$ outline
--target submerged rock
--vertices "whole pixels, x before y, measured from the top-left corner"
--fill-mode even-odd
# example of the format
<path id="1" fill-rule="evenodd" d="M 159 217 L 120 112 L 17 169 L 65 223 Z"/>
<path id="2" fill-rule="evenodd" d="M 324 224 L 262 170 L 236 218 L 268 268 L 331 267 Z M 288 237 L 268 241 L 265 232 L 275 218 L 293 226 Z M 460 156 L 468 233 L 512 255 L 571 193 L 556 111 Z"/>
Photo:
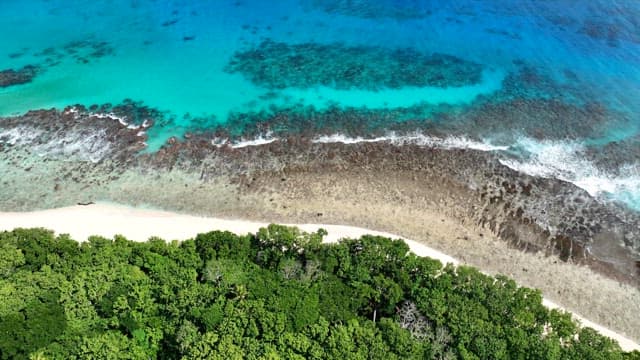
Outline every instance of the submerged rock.
<path id="1" fill-rule="evenodd" d="M 392 18 L 398 20 L 418 19 L 427 17 L 440 7 L 428 1 L 413 0 L 405 1 L 383 1 L 341 0 L 307 0 L 304 4 L 309 7 L 319 9 L 326 12 L 371 19 Z"/>
<path id="2" fill-rule="evenodd" d="M 28 65 L 18 70 L 10 69 L 0 71 L 0 88 L 29 83 L 38 75 L 39 69 L 38 67 L 32 65 Z"/>
<path id="3" fill-rule="evenodd" d="M 319 86 L 326 86 L 338 89 L 354 89 L 377 90 L 382 88 L 423 87 L 454 87 L 477 84 L 481 81 L 483 67 L 479 64 L 450 55 L 437 53 L 425 54 L 410 48 L 396 49 L 368 46 L 348 46 L 339 43 L 333 44 L 306 43 L 294 45 L 267 40 L 253 49 L 235 53 L 225 71 L 240 73 L 256 84 L 272 89 L 281 89 L 289 87 L 308 88 Z"/>

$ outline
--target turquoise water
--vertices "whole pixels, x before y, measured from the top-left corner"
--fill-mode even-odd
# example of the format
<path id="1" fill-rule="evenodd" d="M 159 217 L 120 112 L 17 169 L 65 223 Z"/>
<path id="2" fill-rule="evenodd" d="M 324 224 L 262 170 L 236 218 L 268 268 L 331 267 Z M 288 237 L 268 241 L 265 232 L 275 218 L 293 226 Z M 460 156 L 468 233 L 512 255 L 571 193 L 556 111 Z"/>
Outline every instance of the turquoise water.
<path id="1" fill-rule="evenodd" d="M 539 167 L 553 168 L 548 149 L 553 146 L 570 144 L 579 158 L 581 143 L 602 144 L 637 136 L 640 108 L 640 6 L 636 1 L 604 1 L 578 2 L 566 0 L 540 1 L 407 1 L 285 0 L 274 2 L 251 0 L 223 1 L 176 0 L 172 1 L 132 0 L 86 1 L 42 0 L 4 0 L 0 9 L 0 70 L 36 65 L 40 70 L 30 83 L 0 88 L 0 116 L 18 115 L 32 109 L 61 108 L 69 105 L 118 104 L 128 98 L 164 112 L 166 118 L 150 132 L 149 151 L 157 150 L 168 138 L 206 127 L 226 126 L 232 114 L 276 113 L 299 107 L 310 107 L 317 112 L 339 109 L 365 109 L 369 111 L 415 108 L 446 107 L 458 113 L 482 103 L 514 98 L 555 99 L 576 106 L 595 101 L 612 114 L 605 125 L 567 141 L 560 136 L 551 142 L 527 147 L 541 156 L 531 156 Z M 229 66 L 239 53 L 260 49 L 265 40 L 288 46 L 327 46 L 334 53 L 313 53 L 315 59 L 297 59 L 300 50 L 249 57 L 244 71 L 229 71 Z M 411 58 L 394 53 L 407 48 L 419 54 L 446 54 L 455 66 L 435 64 L 433 68 L 447 74 L 440 79 L 413 67 Z M 632 169 L 626 173 L 618 187 L 595 187 L 593 193 L 619 194 L 622 200 L 637 207 L 640 189 Z M 525 65 L 547 80 L 536 79 L 530 90 L 526 82 L 508 89 L 505 80 Z M 593 174 L 606 183 L 609 173 L 557 174 L 552 171 L 547 176 L 563 176 L 576 183 Z M 523 127 L 518 116 L 503 120 L 504 131 L 516 131 Z M 290 86 L 277 86 L 257 79 L 257 73 L 276 79 L 290 79 Z M 374 85 L 388 70 L 407 74 Z M 478 79 L 461 73 L 476 66 L 482 70 Z M 482 132 L 478 127 L 462 128 L 470 138 Z M 510 165 L 533 171 L 530 161 Z M 291 62 L 277 68 L 264 65 L 284 60 Z M 362 63 L 344 65 L 350 58 L 363 58 Z M 337 81 L 354 75 L 353 83 Z M 532 134 L 523 134 L 525 145 Z M 338 59 L 334 54 L 350 54 Z"/>

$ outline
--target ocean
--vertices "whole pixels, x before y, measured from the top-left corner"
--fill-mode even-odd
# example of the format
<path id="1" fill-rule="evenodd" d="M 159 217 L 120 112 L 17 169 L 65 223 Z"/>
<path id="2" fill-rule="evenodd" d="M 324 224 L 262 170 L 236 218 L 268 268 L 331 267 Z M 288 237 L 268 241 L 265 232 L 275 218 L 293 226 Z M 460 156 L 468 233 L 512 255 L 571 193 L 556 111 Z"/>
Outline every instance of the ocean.
<path id="1" fill-rule="evenodd" d="M 310 136 L 316 142 L 405 141 L 432 146 L 471 148 L 498 153 L 503 164 L 532 175 L 558 178 L 573 183 L 604 201 L 616 201 L 640 212 L 640 1 L 521 0 L 517 1 L 478 0 L 436 1 L 281 0 L 276 2 L 249 0 L 213 1 L 161 0 L 2 0 L 0 18 L 0 117 L 13 117 L 31 110 L 81 105 L 92 111 L 110 113 L 120 104 L 149 108 L 153 118 L 126 119 L 130 122 L 154 121 L 144 152 L 156 152 L 171 138 L 204 131 L 220 133 L 220 142 L 231 142 L 237 146 L 257 145 L 290 135 Z"/>

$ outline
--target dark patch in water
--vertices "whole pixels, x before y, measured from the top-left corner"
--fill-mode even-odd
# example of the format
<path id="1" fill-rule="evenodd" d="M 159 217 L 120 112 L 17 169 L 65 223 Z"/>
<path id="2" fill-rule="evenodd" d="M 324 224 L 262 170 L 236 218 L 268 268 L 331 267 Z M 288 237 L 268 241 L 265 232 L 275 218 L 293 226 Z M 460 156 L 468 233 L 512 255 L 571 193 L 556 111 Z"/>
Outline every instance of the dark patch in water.
<path id="1" fill-rule="evenodd" d="M 486 33 L 507 37 L 516 40 L 521 40 L 521 36 L 519 34 L 506 31 L 506 30 L 495 28 L 487 28 L 484 30 Z"/>
<path id="2" fill-rule="evenodd" d="M 426 86 L 443 87 L 451 87 L 475 84 L 481 82 L 482 66 L 450 55 L 436 53 L 432 54 L 424 54 L 410 48 L 394 49 L 366 46 L 350 47 L 339 43 L 328 45 L 313 43 L 293 45 L 266 40 L 254 49 L 236 53 L 225 70 L 229 72 L 239 72 L 256 84 L 273 89 L 281 89 L 289 87 L 308 88 L 321 85 L 342 89 L 357 89 L 378 90 L 384 88 L 400 88 L 408 86 L 422 87 Z"/>
<path id="3" fill-rule="evenodd" d="M 583 24 L 579 31 L 579 32 L 584 34 L 594 39 L 606 41 L 609 46 L 616 47 L 619 45 L 619 38 L 621 30 L 616 24 L 608 23 L 600 21 L 588 20 L 583 23 Z"/>
<path id="4" fill-rule="evenodd" d="M 25 48 L 20 51 L 9 54 L 8 55 L 9 58 L 11 59 L 15 59 L 19 58 L 23 56 L 27 53 L 28 49 L 29 48 Z"/>
<path id="5" fill-rule="evenodd" d="M 318 9 L 328 13 L 345 15 L 369 19 L 375 19 L 390 18 L 400 20 L 420 19 L 431 15 L 438 6 L 429 1 L 418 0 L 398 1 L 364 1 L 342 0 L 308 0 L 307 6 Z"/>
<path id="6" fill-rule="evenodd" d="M 176 24 L 179 20 L 177 19 L 171 19 L 173 20 L 169 20 L 162 23 L 161 26 L 166 27 L 172 26 Z"/>
<path id="7" fill-rule="evenodd" d="M 604 112 L 593 112 L 591 108 L 600 106 L 600 104 L 587 104 L 583 106 L 577 106 L 553 99 L 539 99 L 517 98 L 501 102 L 490 102 L 473 108 L 452 119 L 443 126 L 459 127 L 458 131 L 467 131 L 481 138 L 500 138 L 506 142 L 511 142 L 524 135 L 532 138 L 550 140 L 579 139 L 604 131 L 613 119 L 616 114 Z M 509 129 L 505 128 L 505 122 L 511 125 Z"/>
<path id="8" fill-rule="evenodd" d="M 192 41 L 196 39 L 196 36 L 184 36 L 183 39 L 184 42 Z"/>
<path id="9" fill-rule="evenodd" d="M 563 72 L 564 77 L 568 80 L 572 81 L 576 81 L 578 80 L 578 76 L 576 73 L 569 69 L 564 69 Z"/>
<path id="10" fill-rule="evenodd" d="M 74 41 L 65 44 L 59 48 L 50 47 L 42 50 L 34 54 L 34 56 L 44 58 L 45 66 L 52 67 L 57 65 L 66 58 L 73 58 L 77 63 L 88 64 L 92 61 L 108 56 L 114 55 L 115 51 L 114 47 L 110 43 L 103 41 L 97 41 L 90 39 Z"/>
<path id="11" fill-rule="evenodd" d="M 461 24 L 465 23 L 464 22 L 456 18 L 451 17 L 447 17 L 445 20 L 450 23 Z"/>
<path id="12" fill-rule="evenodd" d="M 48 47 L 35 54 L 35 56 L 40 57 L 56 56 L 60 56 L 60 55 L 56 50 L 56 49 L 52 47 Z"/>
<path id="13" fill-rule="evenodd" d="M 36 77 L 39 72 L 39 68 L 32 65 L 28 65 L 18 70 L 10 69 L 0 71 L 0 88 L 29 83 Z"/>

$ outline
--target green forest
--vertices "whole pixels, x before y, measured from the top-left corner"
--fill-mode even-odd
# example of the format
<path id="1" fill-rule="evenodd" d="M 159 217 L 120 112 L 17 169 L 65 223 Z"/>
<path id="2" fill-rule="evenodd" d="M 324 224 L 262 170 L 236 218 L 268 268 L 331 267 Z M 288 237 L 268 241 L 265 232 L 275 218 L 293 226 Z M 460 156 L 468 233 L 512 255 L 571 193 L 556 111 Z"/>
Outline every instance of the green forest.
<path id="1" fill-rule="evenodd" d="M 113 240 L 95 236 L 82 243 L 44 229 L 19 229 L 0 233 L 0 359 L 413 359 L 640 359 L 640 352 L 626 353 L 613 341 L 588 328 L 579 328 L 568 313 L 545 309 L 540 291 L 517 286 L 513 280 L 503 276 L 490 277 L 471 267 L 442 265 L 439 261 L 415 256 L 403 241 L 369 235 L 332 244 L 323 244 L 324 229 L 310 234 L 291 227 L 272 225 L 253 234 L 243 236 L 217 231 L 197 235 L 194 239 L 168 242 L 158 238 L 135 243 L 117 235 Z"/>

